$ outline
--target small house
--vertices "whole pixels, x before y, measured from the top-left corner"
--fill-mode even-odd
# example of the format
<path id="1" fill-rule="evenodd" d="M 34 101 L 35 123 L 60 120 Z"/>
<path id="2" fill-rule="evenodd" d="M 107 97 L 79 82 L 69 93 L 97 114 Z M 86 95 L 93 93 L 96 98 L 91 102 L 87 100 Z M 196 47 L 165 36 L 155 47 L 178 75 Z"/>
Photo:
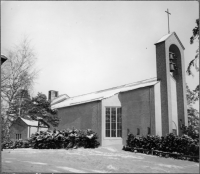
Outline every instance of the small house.
<path id="1" fill-rule="evenodd" d="M 31 120 L 20 117 L 18 117 L 13 123 L 10 128 L 10 132 L 11 140 L 16 140 L 23 139 L 23 140 L 27 139 L 34 133 L 40 131 L 45 131 L 49 129 L 49 125 L 44 121 L 42 120 L 34 121 L 36 120 Z"/>

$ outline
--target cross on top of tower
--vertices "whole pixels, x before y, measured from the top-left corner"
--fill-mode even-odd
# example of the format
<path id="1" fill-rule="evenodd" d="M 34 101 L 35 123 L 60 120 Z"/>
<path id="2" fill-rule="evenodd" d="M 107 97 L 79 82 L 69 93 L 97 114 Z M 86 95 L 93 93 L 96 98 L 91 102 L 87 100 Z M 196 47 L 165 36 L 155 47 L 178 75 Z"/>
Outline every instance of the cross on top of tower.
<path id="1" fill-rule="evenodd" d="M 168 33 L 170 33 L 169 24 L 169 13 L 171 16 L 171 12 L 170 14 L 167 8 L 167 11 L 164 11 L 167 13 L 168 17 Z"/>

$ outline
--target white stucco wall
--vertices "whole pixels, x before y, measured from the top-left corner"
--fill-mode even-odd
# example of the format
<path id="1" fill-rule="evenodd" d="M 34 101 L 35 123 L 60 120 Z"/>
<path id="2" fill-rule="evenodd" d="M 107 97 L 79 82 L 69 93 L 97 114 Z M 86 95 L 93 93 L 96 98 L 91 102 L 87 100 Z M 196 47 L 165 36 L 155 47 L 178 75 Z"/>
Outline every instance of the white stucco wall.
<path id="1" fill-rule="evenodd" d="M 156 135 L 162 136 L 162 125 L 161 110 L 161 95 L 160 86 L 160 82 L 159 82 L 154 86 L 155 102 L 155 131 Z"/>
<path id="2" fill-rule="evenodd" d="M 29 137 L 30 133 L 30 126 L 27 126 L 27 138 L 30 138 L 30 135 Z"/>
<path id="3" fill-rule="evenodd" d="M 120 137 L 105 137 L 105 108 L 108 107 L 121 107 L 121 103 L 118 97 L 118 94 L 115 95 L 106 99 L 103 99 L 102 102 L 102 146 L 106 146 L 115 144 L 120 145 L 122 145 L 122 138 Z M 123 116 L 122 118 L 122 123 L 123 121 Z M 122 112 L 123 114 L 123 111 Z"/>
<path id="4" fill-rule="evenodd" d="M 47 131 L 48 129 L 49 128 L 45 128 L 39 127 L 39 131 Z"/>
<path id="5" fill-rule="evenodd" d="M 171 76 L 170 76 L 171 92 L 171 104 L 172 114 L 171 112 L 172 116 L 172 124 L 171 122 L 172 126 L 172 129 L 176 129 L 177 130 L 177 134 L 179 133 L 178 130 L 178 118 L 177 103 L 177 96 L 176 87 L 176 83 L 175 79 Z M 171 131 L 172 133 L 172 130 Z"/>
<path id="6" fill-rule="evenodd" d="M 33 134 L 38 131 L 38 127 L 30 127 L 30 136 Z"/>

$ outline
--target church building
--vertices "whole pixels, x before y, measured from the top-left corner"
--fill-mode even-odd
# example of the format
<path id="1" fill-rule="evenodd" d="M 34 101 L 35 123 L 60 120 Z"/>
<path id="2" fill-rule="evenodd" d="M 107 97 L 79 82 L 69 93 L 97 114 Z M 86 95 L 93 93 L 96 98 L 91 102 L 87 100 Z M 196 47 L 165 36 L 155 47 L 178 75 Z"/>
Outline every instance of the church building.
<path id="1" fill-rule="evenodd" d="M 184 56 L 184 47 L 175 32 L 173 32 L 162 37 L 159 41 L 155 43 L 156 51 L 156 57 L 157 77 L 150 79 L 124 85 L 91 93 L 73 97 L 69 97 L 68 95 L 61 95 L 59 96 L 57 91 L 50 91 L 52 109 L 57 109 L 60 120 L 58 128 L 60 130 L 74 127 L 82 130 L 87 129 L 91 129 L 98 134 L 100 144 L 103 146 L 115 144 L 122 145 L 126 145 L 127 135 L 129 133 L 140 136 L 149 134 L 163 136 L 172 132 L 178 135 L 181 135 L 181 124 L 188 125 L 186 103 L 186 92 Z M 56 96 L 51 96 L 51 93 L 56 94 Z"/>

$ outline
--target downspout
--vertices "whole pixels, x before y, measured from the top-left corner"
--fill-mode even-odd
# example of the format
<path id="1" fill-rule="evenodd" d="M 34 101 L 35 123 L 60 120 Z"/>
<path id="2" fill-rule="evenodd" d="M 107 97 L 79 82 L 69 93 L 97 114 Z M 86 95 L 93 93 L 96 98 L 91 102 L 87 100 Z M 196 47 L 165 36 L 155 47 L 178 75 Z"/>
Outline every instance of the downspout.
<path id="1" fill-rule="evenodd" d="M 152 116 L 151 111 L 151 87 L 149 87 L 149 106 L 150 120 L 150 135 L 152 133 L 151 120 L 151 114 Z"/>

